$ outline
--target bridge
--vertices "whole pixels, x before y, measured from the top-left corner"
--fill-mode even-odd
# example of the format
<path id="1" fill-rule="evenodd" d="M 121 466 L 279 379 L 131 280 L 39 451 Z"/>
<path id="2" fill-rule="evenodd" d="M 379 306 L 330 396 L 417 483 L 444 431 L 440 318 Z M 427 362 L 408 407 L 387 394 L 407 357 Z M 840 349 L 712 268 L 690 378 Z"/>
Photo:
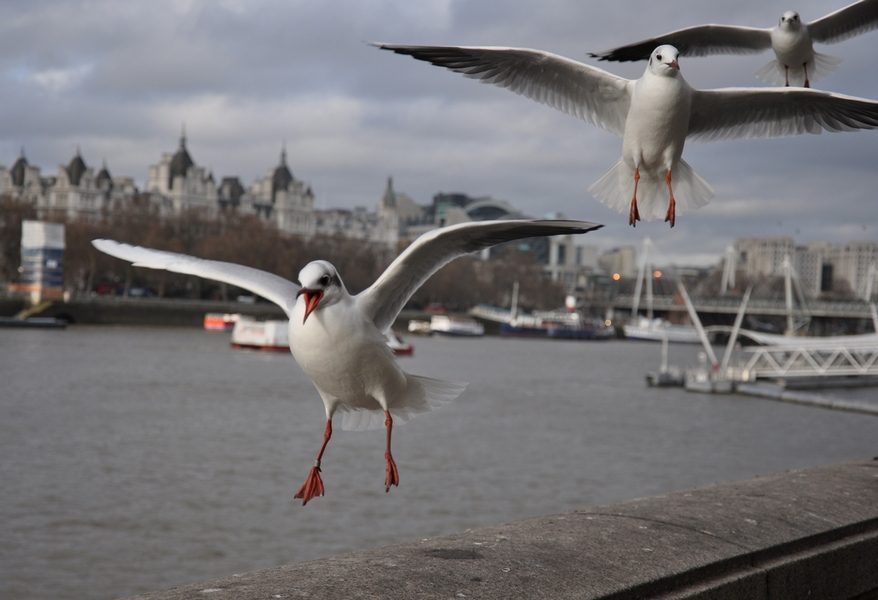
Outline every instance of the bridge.
<path id="1" fill-rule="evenodd" d="M 809 301 L 806 310 L 796 309 L 793 314 L 822 318 L 871 319 L 870 305 L 863 301 Z M 712 314 L 735 315 L 740 307 L 741 299 L 737 297 L 724 297 L 706 298 L 690 297 L 698 314 Z M 785 317 L 789 310 L 784 299 L 752 299 L 748 301 L 747 314 L 758 316 L 772 316 Z M 679 297 L 674 295 L 655 295 L 652 300 L 653 312 L 672 312 L 685 313 L 688 309 Z M 634 307 L 635 294 L 618 294 L 610 302 L 615 310 L 630 310 Z M 640 301 L 639 306 L 643 307 L 644 303 Z"/>

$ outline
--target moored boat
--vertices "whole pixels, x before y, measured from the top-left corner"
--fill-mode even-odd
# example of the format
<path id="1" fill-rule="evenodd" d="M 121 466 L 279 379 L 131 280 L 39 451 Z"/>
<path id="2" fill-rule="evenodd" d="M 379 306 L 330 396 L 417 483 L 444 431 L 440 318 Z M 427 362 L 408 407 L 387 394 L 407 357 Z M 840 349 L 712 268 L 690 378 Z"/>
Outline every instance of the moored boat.
<path id="1" fill-rule="evenodd" d="M 278 352 L 289 351 L 289 320 L 272 320 L 258 321 L 251 318 L 242 317 L 237 320 L 232 331 L 231 340 L 231 347 L 241 349 L 253 349 Z M 385 333 L 388 345 L 396 355 L 411 355 L 414 349 L 413 345 L 405 342 L 390 330 Z"/>
<path id="2" fill-rule="evenodd" d="M 206 313 L 204 319 L 204 328 L 208 330 L 223 331 L 232 331 L 236 323 L 242 315 L 234 313 Z"/>
<path id="3" fill-rule="evenodd" d="M 46 328 L 63 329 L 67 324 L 66 320 L 48 317 L 29 317 L 25 318 L 9 317 L 0 317 L 0 327 L 31 328 Z"/>
<path id="4" fill-rule="evenodd" d="M 696 344 L 701 342 L 699 335 L 695 327 L 690 325 L 675 325 L 661 319 L 650 319 L 642 317 L 635 321 L 624 325 L 623 329 L 626 339 L 646 341 L 661 341 L 666 339 L 670 342 L 679 343 L 692 343 Z"/>
<path id="5" fill-rule="evenodd" d="M 234 324 L 231 337 L 231 344 L 232 348 L 255 349 L 270 351 L 289 351 L 288 321 L 270 320 L 262 321 L 246 318 L 240 318 Z"/>
<path id="6" fill-rule="evenodd" d="M 419 320 L 409 320 L 407 327 L 409 333 L 421 335 L 431 335 L 432 333 L 431 325 L 429 321 Z"/>
<path id="7" fill-rule="evenodd" d="M 387 344 L 396 356 L 409 356 L 413 354 L 414 346 L 410 343 L 404 341 L 397 333 L 392 330 L 385 331 L 385 336 L 387 340 Z"/>
<path id="8" fill-rule="evenodd" d="M 615 330 L 603 322 L 597 320 L 591 321 L 587 320 L 576 325 L 572 325 L 552 323 L 547 326 L 547 337 L 554 339 L 583 340 L 606 340 L 615 338 Z"/>
<path id="9" fill-rule="evenodd" d="M 432 315 L 430 323 L 430 329 L 432 333 L 440 335 L 451 336 L 476 337 L 484 335 L 484 325 L 472 318 L 443 315 Z"/>

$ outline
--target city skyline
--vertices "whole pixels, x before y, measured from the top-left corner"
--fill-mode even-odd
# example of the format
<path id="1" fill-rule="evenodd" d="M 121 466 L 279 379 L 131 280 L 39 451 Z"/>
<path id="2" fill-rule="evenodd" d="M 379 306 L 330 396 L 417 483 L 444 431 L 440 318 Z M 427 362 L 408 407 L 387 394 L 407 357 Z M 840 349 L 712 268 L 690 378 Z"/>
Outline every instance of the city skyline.
<path id="1" fill-rule="evenodd" d="M 393 179 L 388 178 L 384 193 L 372 212 L 368 208 L 315 210 L 312 192 L 290 174 L 283 147 L 278 164 L 246 189 L 234 176 L 223 176 L 220 184 L 190 157 L 182 131 L 176 152 L 163 152 L 159 164 L 149 165 L 149 178 L 143 191 L 163 217 L 172 217 L 187 208 L 207 208 L 212 215 L 222 207 L 257 216 L 287 234 L 308 236 L 337 234 L 395 248 L 400 240 L 411 240 L 446 221 L 457 223 L 472 219 L 526 217 L 517 207 L 490 197 L 473 198 L 464 194 L 434 194 L 432 204 L 418 204 L 410 196 L 393 188 Z M 656 268 L 715 268 L 722 262 L 724 271 L 728 269 L 728 251 L 736 251 L 736 267 L 749 276 L 783 276 L 787 259 L 809 298 L 837 290 L 838 280 L 845 281 L 849 292 L 868 299 L 877 282 L 878 243 L 867 241 L 832 243 L 822 240 L 801 242 L 787 235 L 736 238 L 714 262 L 702 266 L 669 262 L 649 238 L 640 248 L 630 245 L 606 248 L 596 244 L 577 244 L 572 240 L 561 243 L 567 249 L 550 249 L 551 260 L 544 266 L 554 281 L 562 279 L 570 286 L 578 275 L 599 271 L 631 278 L 641 266 L 647 252 Z M 106 162 L 97 177 L 77 150 L 69 165 L 59 164 L 57 176 L 42 176 L 40 166 L 27 165 L 32 174 L 21 179 L 20 158 L 11 171 L 0 167 L 0 192 L 34 201 L 38 215 L 48 216 L 60 210 L 70 218 L 100 219 L 101 210 L 123 210 L 137 192 L 128 176 L 115 176 L 109 186 Z M 235 180 L 237 193 L 229 197 L 228 180 Z M 34 196 L 34 178 L 39 175 L 41 193 Z"/>
<path id="2" fill-rule="evenodd" d="M 247 184 L 264 176 L 285 142 L 292 174 L 313 188 L 316 209 L 373 206 L 391 175 L 397 188 L 424 205 L 438 192 L 457 192 L 500 199 L 535 217 L 551 212 L 607 224 L 591 241 L 605 248 L 639 244 L 648 236 L 676 264 L 713 265 L 736 238 L 778 235 L 804 242 L 876 241 L 874 191 L 878 185 L 878 132 L 828 134 L 688 146 L 690 164 L 715 187 L 718 196 L 703 209 L 681 215 L 673 232 L 654 222 L 627 229 L 620 217 L 589 196 L 585 189 L 613 163 L 622 144 L 616 137 L 533 102 L 367 46 L 366 41 L 423 44 L 505 45 L 538 48 L 597 65 L 585 55 L 675 28 L 709 22 L 770 27 L 784 10 L 795 9 L 808 21 L 847 5 L 848 1 L 726 4 L 714 0 L 671 11 L 642 1 L 619 7 L 562 1 L 522 1 L 500 9 L 481 3 L 439 1 L 401 8 L 390 2 L 336 6 L 227 0 L 215 3 L 9 2 L 0 7 L 3 53 L 0 66 L 6 84 L 0 92 L 0 114 L 7 125 L 0 137 L 0 161 L 9 167 L 24 146 L 28 160 L 48 173 L 69 160 L 78 145 L 88 165 L 99 169 L 105 158 L 113 176 L 132 176 L 141 190 L 161 152 L 171 150 L 184 122 L 193 158 L 217 177 L 236 176 Z M 820 89 L 878 100 L 875 31 L 835 45 L 818 45 L 817 51 L 845 58 L 837 71 L 816 84 Z M 772 58 L 764 55 L 680 59 L 685 77 L 695 87 L 763 86 L 752 73 Z M 630 79 L 642 74 L 644 63 L 600 66 Z"/>

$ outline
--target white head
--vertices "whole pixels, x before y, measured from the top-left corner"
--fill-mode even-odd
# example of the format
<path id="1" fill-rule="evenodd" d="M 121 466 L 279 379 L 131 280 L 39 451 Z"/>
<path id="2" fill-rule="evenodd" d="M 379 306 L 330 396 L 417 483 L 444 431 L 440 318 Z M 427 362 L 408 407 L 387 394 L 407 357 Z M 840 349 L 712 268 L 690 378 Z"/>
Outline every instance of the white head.
<path id="1" fill-rule="evenodd" d="M 801 21 L 800 16 L 797 12 L 793 11 L 786 11 L 781 17 L 779 22 L 779 26 L 783 28 L 790 29 L 798 29 L 801 25 Z"/>
<path id="2" fill-rule="evenodd" d="M 317 260 L 306 265 L 300 272 L 298 278 L 302 286 L 296 296 L 304 296 L 305 308 L 303 324 L 313 311 L 325 308 L 341 300 L 346 293 L 346 290 L 335 267 L 327 261 Z"/>
<path id="3" fill-rule="evenodd" d="M 647 69 L 652 73 L 656 75 L 676 77 L 680 73 L 680 68 L 677 59 L 679 55 L 679 51 L 674 46 L 668 45 L 663 45 L 658 47 L 652 52 Z"/>

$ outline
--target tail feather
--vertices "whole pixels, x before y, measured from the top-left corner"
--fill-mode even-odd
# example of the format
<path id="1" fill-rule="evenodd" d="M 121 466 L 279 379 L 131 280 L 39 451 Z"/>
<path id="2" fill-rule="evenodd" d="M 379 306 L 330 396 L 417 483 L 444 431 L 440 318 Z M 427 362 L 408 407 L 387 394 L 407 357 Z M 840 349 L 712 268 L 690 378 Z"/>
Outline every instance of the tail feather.
<path id="1" fill-rule="evenodd" d="M 449 381 L 413 375 L 406 373 L 407 385 L 407 394 L 397 399 L 388 407 L 395 424 L 401 424 L 407 422 L 410 418 L 437 408 L 457 398 L 468 385 L 464 382 Z M 354 409 L 343 405 L 339 407 L 344 413 L 342 425 L 343 430 L 364 430 L 381 428 L 384 424 L 385 417 L 382 410 Z"/>
<path id="2" fill-rule="evenodd" d="M 605 205 L 623 214 L 628 213 L 634 192 L 634 173 L 621 159 L 589 188 L 588 192 Z M 682 214 L 705 205 L 714 197 L 715 193 L 711 186 L 692 169 L 684 160 L 680 160 L 672 172 L 672 186 L 676 202 L 676 214 Z M 637 200 L 639 213 L 642 219 L 646 221 L 664 218 L 668 210 L 669 198 L 665 175 L 658 176 L 642 170 L 637 189 Z"/>
<path id="3" fill-rule="evenodd" d="M 815 52 L 813 57 L 807 64 L 809 83 L 813 84 L 833 72 L 842 62 L 841 58 Z M 786 71 L 784 65 L 777 60 L 773 60 L 756 71 L 755 75 L 761 80 L 774 86 L 784 86 L 786 82 Z M 789 85 L 797 87 L 804 87 L 804 69 L 799 66 L 789 68 Z"/>

